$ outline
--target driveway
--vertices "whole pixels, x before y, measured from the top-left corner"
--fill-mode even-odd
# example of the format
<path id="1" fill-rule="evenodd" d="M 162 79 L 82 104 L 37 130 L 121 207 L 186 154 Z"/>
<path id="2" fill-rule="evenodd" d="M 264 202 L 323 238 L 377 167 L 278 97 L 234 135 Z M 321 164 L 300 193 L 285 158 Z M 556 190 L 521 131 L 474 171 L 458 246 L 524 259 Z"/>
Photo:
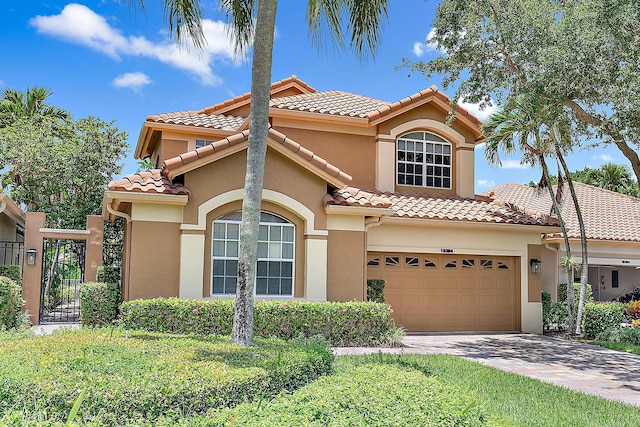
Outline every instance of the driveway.
<path id="1" fill-rule="evenodd" d="M 640 356 L 614 351 L 591 345 L 538 335 L 520 334 L 507 334 L 503 335 L 408 335 L 403 341 L 404 347 L 399 349 L 359 348 L 336 348 L 334 353 L 342 355 L 375 353 L 380 352 L 415 354 L 452 354 L 506 371 L 530 377 L 585 393 L 640 406 Z"/>

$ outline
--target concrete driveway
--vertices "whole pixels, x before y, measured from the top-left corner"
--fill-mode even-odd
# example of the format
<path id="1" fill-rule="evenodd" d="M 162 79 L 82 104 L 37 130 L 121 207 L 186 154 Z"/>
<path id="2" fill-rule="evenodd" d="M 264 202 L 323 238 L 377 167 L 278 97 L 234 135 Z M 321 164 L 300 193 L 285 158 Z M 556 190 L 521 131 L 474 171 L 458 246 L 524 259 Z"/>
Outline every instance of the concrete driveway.
<path id="1" fill-rule="evenodd" d="M 520 334 L 507 334 L 503 335 L 408 335 L 403 341 L 404 347 L 399 349 L 361 348 L 336 348 L 334 353 L 342 355 L 375 353 L 380 352 L 416 354 L 452 354 L 506 371 L 515 373 L 585 393 L 640 406 L 640 356 L 614 351 L 591 345 L 538 335 Z"/>

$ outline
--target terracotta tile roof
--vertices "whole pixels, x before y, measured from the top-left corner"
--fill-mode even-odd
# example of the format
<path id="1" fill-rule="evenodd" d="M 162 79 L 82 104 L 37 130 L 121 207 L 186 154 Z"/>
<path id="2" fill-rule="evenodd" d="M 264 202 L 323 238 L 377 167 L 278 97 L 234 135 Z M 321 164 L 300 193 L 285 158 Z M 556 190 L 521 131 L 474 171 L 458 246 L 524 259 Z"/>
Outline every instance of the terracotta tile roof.
<path id="1" fill-rule="evenodd" d="M 269 139 L 279 144 L 291 152 L 322 171 L 344 183 L 351 181 L 352 177 L 320 156 L 305 148 L 295 141 L 283 134 L 271 128 L 269 131 Z M 248 141 L 249 131 L 243 131 L 205 146 L 164 161 L 163 170 L 169 173 L 174 170 L 200 159 L 204 159 L 243 142 Z"/>
<path id="2" fill-rule="evenodd" d="M 245 121 L 245 117 L 219 114 L 206 114 L 196 111 L 181 111 L 183 112 L 166 113 L 147 117 L 147 121 L 159 123 L 173 124 L 206 128 L 229 130 L 235 130 Z"/>
<path id="3" fill-rule="evenodd" d="M 342 91 L 331 90 L 329 91 L 278 98 L 271 99 L 271 106 L 280 109 L 284 109 L 313 112 L 325 114 L 366 118 L 367 114 L 389 105 L 387 102 Z"/>
<path id="4" fill-rule="evenodd" d="M 587 239 L 619 241 L 640 241 L 640 199 L 606 190 L 585 184 L 574 182 L 577 198 L 585 224 Z M 504 184 L 493 188 L 484 194 L 491 194 L 494 199 L 511 203 L 525 209 L 529 209 L 547 213 L 552 211 L 551 200 L 547 190 L 542 191 L 520 184 Z M 567 225 L 569 238 L 580 238 L 578 221 L 568 187 L 565 183 L 563 198 L 560 204 L 562 215 Z"/>
<path id="5" fill-rule="evenodd" d="M 464 198 L 456 195 L 429 195 L 409 193 L 394 193 L 374 191 L 365 191 L 352 187 L 346 187 L 335 191 L 325 199 L 325 204 L 349 206 L 380 207 L 390 208 L 395 212 L 392 217 L 480 222 L 510 224 L 550 226 L 557 226 L 557 220 L 546 215 L 535 213 L 527 213 L 506 204 L 494 201 L 487 197 Z"/>
<path id="6" fill-rule="evenodd" d="M 162 194 L 185 195 L 190 195 L 189 190 L 181 184 L 173 184 L 170 179 L 158 169 L 153 169 L 148 171 L 140 172 L 122 178 L 122 179 L 111 181 L 108 186 L 108 190 L 115 191 L 140 192 Z"/>

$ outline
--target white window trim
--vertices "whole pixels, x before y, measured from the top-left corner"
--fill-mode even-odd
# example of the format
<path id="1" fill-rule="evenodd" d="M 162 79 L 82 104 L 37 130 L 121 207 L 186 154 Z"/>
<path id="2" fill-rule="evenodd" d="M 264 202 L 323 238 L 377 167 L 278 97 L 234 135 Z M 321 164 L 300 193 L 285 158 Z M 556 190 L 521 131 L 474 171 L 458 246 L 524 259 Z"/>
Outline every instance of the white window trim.
<path id="1" fill-rule="evenodd" d="M 296 226 L 288 220 L 280 215 L 266 211 L 261 211 L 282 219 L 287 222 L 282 223 L 266 222 L 260 222 L 259 225 L 273 225 L 275 224 L 293 229 L 293 259 L 281 258 L 257 258 L 255 269 L 255 279 L 257 282 L 257 262 L 264 261 L 291 262 L 292 272 L 291 280 L 292 282 L 290 294 L 257 294 L 257 287 L 255 282 L 254 287 L 253 294 L 255 298 L 274 299 L 293 299 L 295 294 L 296 240 Z M 240 221 L 215 219 L 211 222 L 211 267 L 209 276 L 210 278 L 210 294 L 212 298 L 216 298 L 231 297 L 235 296 L 235 291 L 231 293 L 213 293 L 213 260 L 237 261 L 239 257 L 217 256 L 213 255 L 214 240 L 213 235 L 214 223 L 236 224 L 240 225 Z M 239 249 L 239 241 L 238 243 L 238 251 Z"/>
<path id="2" fill-rule="evenodd" d="M 449 190 L 453 188 L 453 144 L 436 134 L 427 130 L 413 130 L 397 137 L 395 143 L 395 185 L 401 187 L 414 187 Z M 422 176 L 423 184 L 421 185 L 409 184 L 401 184 L 399 181 L 399 164 L 416 164 L 416 162 L 402 161 L 398 160 L 398 153 L 399 147 L 398 143 L 401 139 L 408 142 L 420 142 L 424 144 L 430 143 L 437 144 L 444 146 L 449 146 L 449 165 L 436 165 L 435 163 L 427 164 L 426 161 L 426 152 L 423 152 L 425 159 L 421 164 L 423 168 Z M 428 166 L 448 168 L 449 170 L 449 186 L 428 186 L 426 171 Z M 442 140 L 442 142 L 438 141 L 409 139 L 404 138 L 405 135 L 415 132 L 421 132 L 424 134 L 430 134 Z M 440 178 L 444 180 L 445 176 Z M 439 177 L 434 177 L 434 180 Z"/>

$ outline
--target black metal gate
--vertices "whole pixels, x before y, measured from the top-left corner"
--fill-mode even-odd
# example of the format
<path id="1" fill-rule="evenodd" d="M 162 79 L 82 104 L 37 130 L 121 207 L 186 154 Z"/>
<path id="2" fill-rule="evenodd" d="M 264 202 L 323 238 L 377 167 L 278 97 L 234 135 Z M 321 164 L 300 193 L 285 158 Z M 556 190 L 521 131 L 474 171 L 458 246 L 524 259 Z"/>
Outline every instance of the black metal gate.
<path id="1" fill-rule="evenodd" d="M 40 307 L 40 323 L 71 323 L 80 321 L 80 305 L 79 298 L 80 284 L 84 282 L 84 276 L 86 245 L 85 241 L 49 238 L 43 240 L 43 247 Z"/>

